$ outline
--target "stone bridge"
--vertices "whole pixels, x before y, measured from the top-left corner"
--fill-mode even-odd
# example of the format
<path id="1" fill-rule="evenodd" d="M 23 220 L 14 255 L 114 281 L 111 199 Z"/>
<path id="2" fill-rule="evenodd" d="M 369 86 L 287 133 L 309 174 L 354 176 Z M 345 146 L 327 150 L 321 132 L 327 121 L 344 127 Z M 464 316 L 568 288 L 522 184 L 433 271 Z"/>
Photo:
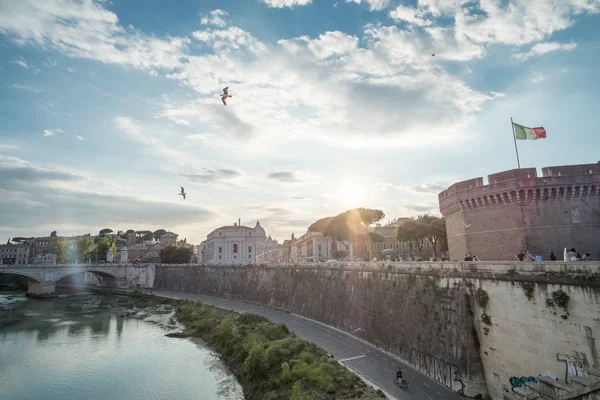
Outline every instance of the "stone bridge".
<path id="1" fill-rule="evenodd" d="M 50 297 L 54 294 L 56 285 L 59 281 L 72 276 L 80 274 L 92 274 L 100 279 L 100 283 L 108 286 L 123 287 L 139 286 L 145 288 L 153 286 L 155 268 L 154 265 L 132 265 L 102 264 L 100 265 L 0 265 L 0 274 L 10 274 L 25 277 L 29 282 L 28 294 L 35 297 Z"/>

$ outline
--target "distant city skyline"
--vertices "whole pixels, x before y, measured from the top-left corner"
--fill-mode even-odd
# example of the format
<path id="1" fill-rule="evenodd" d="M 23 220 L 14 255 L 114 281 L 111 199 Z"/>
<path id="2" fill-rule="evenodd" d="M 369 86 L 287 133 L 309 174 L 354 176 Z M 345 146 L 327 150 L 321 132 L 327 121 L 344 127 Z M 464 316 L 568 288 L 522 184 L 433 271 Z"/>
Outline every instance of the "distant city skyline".
<path id="1" fill-rule="evenodd" d="M 400 1 L 251 0 L 183 1 L 174 6 L 157 1 L 0 0 L 0 236 L 15 236 L 74 235 L 108 229 L 168 229 L 198 245 L 213 229 L 239 221 L 252 227 L 258 219 L 268 234 L 280 241 L 302 233 L 313 221 L 359 206 L 384 210 L 384 221 L 426 213 L 440 215 L 436 195 L 454 182 L 517 168 L 510 120 L 527 127 L 544 126 L 548 139 L 518 142 L 522 168 L 598 162 L 600 85 L 596 72 L 600 53 L 600 2 L 592 0 L 511 0 L 501 3 L 436 0 Z M 226 85 L 233 96 L 224 107 L 219 96 Z M 185 186 L 186 200 L 177 194 Z"/>

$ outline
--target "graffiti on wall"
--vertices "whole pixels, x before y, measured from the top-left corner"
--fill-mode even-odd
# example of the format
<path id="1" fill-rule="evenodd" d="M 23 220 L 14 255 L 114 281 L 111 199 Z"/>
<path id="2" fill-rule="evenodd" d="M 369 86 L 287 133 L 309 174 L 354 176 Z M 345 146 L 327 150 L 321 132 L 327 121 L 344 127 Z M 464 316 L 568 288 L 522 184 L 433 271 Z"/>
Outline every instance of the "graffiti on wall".
<path id="1" fill-rule="evenodd" d="M 584 366 L 587 362 L 586 358 L 584 354 L 580 357 L 557 353 L 557 360 L 564 362 L 565 366 L 565 377 L 564 379 L 567 384 L 570 383 L 569 380 L 570 377 L 580 377 L 584 378 L 587 377 L 587 373 L 585 370 Z"/>
<path id="2" fill-rule="evenodd" d="M 509 380 L 510 384 L 512 385 L 512 389 L 525 386 L 524 384 L 527 382 L 538 384 L 538 380 L 534 377 L 531 376 L 527 377 L 524 376 L 520 377 L 511 377 Z"/>
<path id="3" fill-rule="evenodd" d="M 413 349 L 411 353 L 411 363 L 416 369 L 434 379 L 445 386 L 460 394 L 464 394 L 465 385 L 458 376 L 458 367 L 453 364 L 444 362 L 443 360 Z"/>

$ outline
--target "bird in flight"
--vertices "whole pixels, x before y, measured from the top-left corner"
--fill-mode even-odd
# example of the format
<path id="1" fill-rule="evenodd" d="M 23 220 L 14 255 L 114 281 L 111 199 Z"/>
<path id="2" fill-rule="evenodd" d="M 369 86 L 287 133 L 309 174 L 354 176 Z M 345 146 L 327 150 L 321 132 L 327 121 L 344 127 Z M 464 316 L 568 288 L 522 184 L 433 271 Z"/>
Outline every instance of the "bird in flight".
<path id="1" fill-rule="evenodd" d="M 228 97 L 232 97 L 232 95 L 229 95 L 228 92 L 228 87 L 226 87 L 223 89 L 223 93 L 221 97 L 223 103 L 226 107 L 226 98 Z"/>
<path id="2" fill-rule="evenodd" d="M 464 228 L 467 228 L 471 226 L 471 224 L 466 225 L 468 224 L 463 225 L 466 227 Z"/>
<path id="3" fill-rule="evenodd" d="M 186 198 L 186 194 L 183 187 L 181 187 L 181 193 L 180 191 L 179 195 L 183 196 L 184 201 Z"/>
<path id="4" fill-rule="evenodd" d="M 432 56 L 435 57 L 435 53 L 433 53 Z"/>

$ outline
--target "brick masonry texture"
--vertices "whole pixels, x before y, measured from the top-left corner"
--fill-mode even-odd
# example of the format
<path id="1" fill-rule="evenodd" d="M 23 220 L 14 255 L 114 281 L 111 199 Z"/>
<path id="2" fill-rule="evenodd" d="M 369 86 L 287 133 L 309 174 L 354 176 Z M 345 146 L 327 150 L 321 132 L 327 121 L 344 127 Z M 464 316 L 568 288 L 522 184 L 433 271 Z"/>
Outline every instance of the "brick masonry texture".
<path id="1" fill-rule="evenodd" d="M 581 254 L 588 252 L 596 257 L 600 257 L 600 164 L 542 167 L 542 176 L 538 178 L 536 169 L 530 168 L 511 170 L 489 175 L 487 186 L 481 177 L 456 183 L 438 195 L 441 213 L 446 217 L 450 260 L 462 260 L 466 254 L 475 254 L 482 260 L 512 260 L 521 249 L 542 255 L 543 259 L 548 259 L 551 251 L 562 260 L 564 247 L 574 248 Z"/>

